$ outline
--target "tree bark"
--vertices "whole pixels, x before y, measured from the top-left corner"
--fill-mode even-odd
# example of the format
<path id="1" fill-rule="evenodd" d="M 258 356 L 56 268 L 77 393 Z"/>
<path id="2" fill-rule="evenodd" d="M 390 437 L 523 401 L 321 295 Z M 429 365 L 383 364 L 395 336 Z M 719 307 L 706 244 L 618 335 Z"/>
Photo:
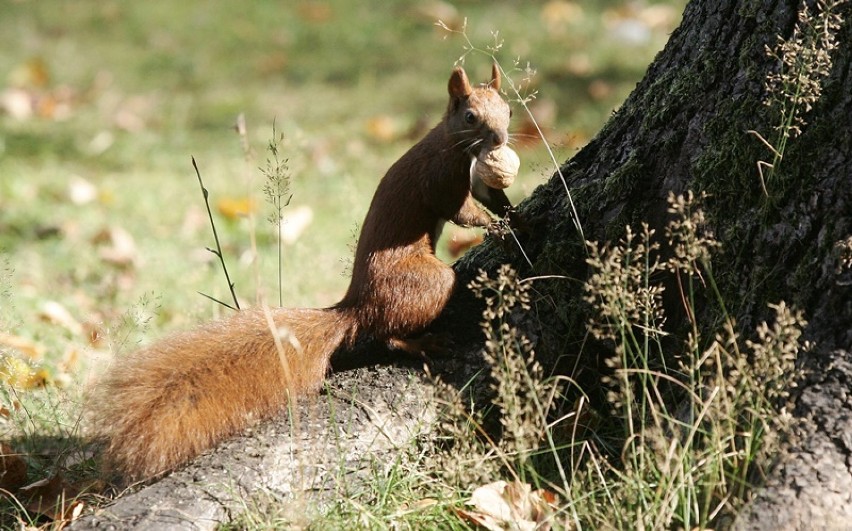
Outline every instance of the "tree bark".
<path id="1" fill-rule="evenodd" d="M 278 515 L 296 527 L 304 527 L 323 507 L 343 499 L 356 499 L 360 493 L 369 489 L 377 463 L 398 463 L 415 438 L 428 431 L 436 413 L 428 397 L 429 389 L 404 366 L 360 366 L 336 373 L 319 396 L 305 398 L 293 407 L 291 413 L 263 423 L 221 444 L 175 472 L 145 486 L 133 486 L 110 505 L 100 508 L 73 523 L 69 529 L 80 530 L 95 529 L 212 530 L 248 511 L 257 512 L 274 503 Z"/>
<path id="2" fill-rule="evenodd" d="M 599 361 L 586 343 L 582 360 L 557 364 L 580 350 L 590 312 L 582 300 L 582 281 L 588 276 L 583 242 L 573 222 L 565 186 L 570 190 L 587 241 L 611 241 L 623 236 L 625 225 L 647 221 L 660 235 L 667 220 L 667 193 L 707 192 L 704 208 L 723 250 L 713 258 L 713 273 L 741 331 L 751 330 L 769 317 L 767 305 L 783 300 L 806 313 L 806 336 L 816 347 L 799 357 L 807 375 L 799 385 L 796 405 L 797 429 L 765 486 L 735 524 L 742 529 L 793 529 L 838 528 L 852 525 L 852 331 L 852 274 L 840 264 L 836 243 L 852 235 L 852 76 L 850 72 L 852 6 L 847 2 L 841 9 L 843 18 L 830 76 L 824 80 L 822 96 L 806 116 L 802 134 L 789 142 L 766 198 L 762 190 L 756 163 L 772 155 L 748 129 L 770 136 L 781 117 L 765 104 L 764 78 L 778 66 L 764 49 L 775 45 L 778 37 L 790 38 L 800 4 L 792 0 L 761 0 L 748 3 L 724 0 L 715 2 L 692 1 L 685 10 L 682 23 L 627 100 L 595 138 L 561 168 L 566 184 L 556 174 L 520 206 L 531 229 L 521 242 L 526 258 L 494 245 L 480 246 L 457 267 L 462 286 L 481 268 L 492 269 L 508 259 L 526 276 L 558 275 L 566 279 L 537 281 L 539 330 L 530 332 L 539 339 L 536 350 L 564 374 L 580 366 L 572 375 L 592 390 L 597 382 Z M 455 300 L 450 322 L 472 313 L 472 300 L 462 293 Z M 666 309 L 677 330 L 678 304 Z"/>

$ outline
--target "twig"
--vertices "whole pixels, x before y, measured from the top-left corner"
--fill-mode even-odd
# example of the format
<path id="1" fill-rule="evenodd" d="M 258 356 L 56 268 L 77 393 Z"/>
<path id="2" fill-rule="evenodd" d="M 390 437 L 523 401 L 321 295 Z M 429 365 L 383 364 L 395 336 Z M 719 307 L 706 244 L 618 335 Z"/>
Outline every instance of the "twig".
<path id="1" fill-rule="evenodd" d="M 217 249 L 205 248 L 210 252 L 217 256 L 219 259 L 234 302 L 234 307 L 203 293 L 200 294 L 233 310 L 239 310 L 240 306 L 234 288 L 234 284 L 230 279 L 223 256 L 215 224 L 209 202 L 209 192 L 204 186 L 195 158 L 192 156 L 192 164 L 194 168 L 202 191 Z"/>

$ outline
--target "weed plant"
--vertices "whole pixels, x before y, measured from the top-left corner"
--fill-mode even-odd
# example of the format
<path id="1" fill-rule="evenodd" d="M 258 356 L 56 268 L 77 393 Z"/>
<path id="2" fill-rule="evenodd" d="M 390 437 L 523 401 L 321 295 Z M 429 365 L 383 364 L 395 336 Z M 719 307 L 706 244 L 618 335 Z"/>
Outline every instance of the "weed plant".
<path id="1" fill-rule="evenodd" d="M 769 195 L 767 188 L 777 173 L 789 140 L 799 135 L 806 124 L 804 116 L 819 99 L 822 92 L 822 82 L 830 73 L 832 65 L 831 53 L 838 47 L 836 35 L 843 21 L 838 9 L 848 0 L 818 0 L 812 8 L 804 1 L 797 15 L 797 20 L 791 36 L 786 39 L 779 35 L 775 47 L 766 46 L 766 54 L 777 62 L 778 68 L 767 76 L 765 82 L 766 98 L 763 103 L 779 117 L 771 142 L 755 131 L 750 131 L 772 152 L 772 161 L 759 161 L 757 165 L 764 194 Z"/>
<path id="2" fill-rule="evenodd" d="M 608 390 L 609 412 L 590 411 L 582 399 L 572 413 L 556 418 L 553 411 L 573 383 L 565 379 L 547 379 L 533 357 L 529 341 L 510 322 L 511 312 L 529 307 L 528 285 L 505 265 L 493 280 L 482 274 L 471 286 L 486 302 L 482 328 L 486 336 L 484 356 L 494 380 L 495 406 L 501 416 L 502 438 L 483 437 L 480 414 L 466 412 L 457 392 L 442 386 L 448 415 L 441 425 L 452 440 L 432 470 L 455 488 L 469 489 L 501 477 L 530 481 L 554 491 L 562 501 L 555 505 L 546 525 L 596 529 L 708 528 L 725 524 L 741 507 L 771 461 L 770 456 L 792 421 L 784 406 L 796 375 L 794 367 L 804 323 L 801 313 L 780 302 L 771 306 L 775 322 L 760 324 L 753 333 L 743 334 L 718 300 L 723 317 L 720 329 L 708 332 L 697 322 L 695 300 L 701 290 L 717 298 L 709 260 L 720 245 L 704 227 L 703 213 L 694 195 L 669 196 L 670 219 L 663 244 L 645 224 L 637 234 L 628 226 L 622 239 L 612 247 L 588 243 L 588 263 L 593 271 L 585 285 L 586 301 L 595 309 L 587 329 L 613 352 L 606 362 L 612 372 L 600 380 Z M 677 353 L 664 348 L 666 314 L 662 303 L 666 276 L 673 277 L 691 329 Z M 592 437 L 576 424 L 609 416 Z M 552 460 L 530 459 L 550 454 Z"/>

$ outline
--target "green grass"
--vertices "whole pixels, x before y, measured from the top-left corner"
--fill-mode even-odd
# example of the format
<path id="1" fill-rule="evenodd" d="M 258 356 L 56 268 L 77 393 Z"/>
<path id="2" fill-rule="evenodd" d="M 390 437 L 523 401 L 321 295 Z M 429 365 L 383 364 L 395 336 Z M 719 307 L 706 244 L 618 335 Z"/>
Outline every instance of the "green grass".
<path id="1" fill-rule="evenodd" d="M 309 206 L 315 219 L 296 243 L 284 249 L 282 298 L 285 306 L 320 306 L 334 303 L 344 292 L 354 230 L 363 218 L 377 182 L 392 162 L 417 140 L 408 134 L 423 120 L 430 126 L 439 120 L 446 103 L 446 81 L 455 60 L 463 54 L 463 39 L 435 28 L 436 15 L 412 0 L 370 5 L 339 1 L 319 2 L 67 2 L 5 2 L 0 24 L 0 93 L 19 89 L 45 103 L 67 101 L 67 111 L 22 119 L 0 112 L 0 287 L 0 330 L 43 346 L 43 356 L 31 363 L 49 375 L 48 391 L 20 390 L 17 398 L 37 409 L 0 419 L 1 439 L 15 438 L 30 451 L 43 434 L 85 435 L 77 426 L 81 392 L 112 354 L 228 311 L 196 293 L 201 291 L 226 301 L 229 296 L 221 271 L 205 247 L 214 245 L 190 157 L 195 156 L 214 206 L 219 199 L 251 196 L 259 207 L 253 227 L 246 219 L 216 219 L 225 254 L 239 297 L 250 304 L 259 292 L 275 304 L 278 298 L 277 247 L 261 192 L 266 153 L 273 122 L 284 137 L 280 155 L 290 160 L 292 207 Z M 598 130 L 634 86 L 679 19 L 682 2 L 672 1 L 669 22 L 647 27 L 647 39 L 634 43 L 617 37 L 645 13 L 619 2 L 585 3 L 579 7 L 563 3 L 459 2 L 457 20 L 467 17 L 467 36 L 481 48 L 493 42 L 496 30 L 504 44 L 497 56 L 508 70 L 516 57 L 538 69 L 531 88 L 538 92 L 533 105 L 548 105 L 557 112 L 545 131 L 559 161 L 566 159 Z M 542 146 L 518 150 L 523 166 L 509 197 L 518 202 L 554 170 Z M 104 231 L 119 227 L 131 233 L 136 249 L 132 266 L 117 266 L 102 259 Z M 108 338 L 94 346 L 86 335 L 45 320 L 38 314 L 48 300 L 60 303 L 76 321 Z M 80 205 L 69 200 L 69 185 L 77 177 L 96 186 L 96 200 Z M 237 114 L 245 113 L 254 160 L 247 162 L 233 127 Z M 487 57 L 472 53 L 465 62 L 472 80 L 484 79 L 490 70 Z M 62 461 L 47 451 L 29 471 L 34 481 Z M 378 139 L 367 124 L 379 116 L 391 120 L 391 139 Z M 259 276 L 247 259 L 252 229 L 258 236 Z M 145 326 L 121 324 L 140 308 L 148 320 Z M 60 402 L 62 420 L 37 413 Z M 3 354 L 21 355 L 2 344 Z M 523 115 L 515 104 L 516 127 Z"/>
<path id="2" fill-rule="evenodd" d="M 415 141 L 404 134 L 421 118 L 433 125 L 443 113 L 447 72 L 462 52 L 462 39 L 438 30 L 430 16 L 419 13 L 416 2 L 396 2 L 385 8 L 353 7 L 346 3 L 301 3 L 296 8 L 257 2 L 250 8 L 230 3 L 103 3 L 92 5 L 57 2 L 7 4 L 0 26 L 0 72 L 8 72 L 7 86 L 12 87 L 27 61 L 38 60 L 47 72 L 46 86 L 30 89 L 42 97 L 66 90 L 73 94 L 67 119 L 33 118 L 22 120 L 0 114 L 0 246 L 13 270 L 14 300 L 28 329 L 39 304 L 56 298 L 80 321 L 109 321 L 144 294 L 154 292 L 162 299 L 162 327 L 183 326 L 220 310 L 194 292 L 227 293 L 219 271 L 198 251 L 213 242 L 207 224 L 195 222 L 203 206 L 189 157 L 195 156 L 213 200 L 252 195 L 263 210 L 261 166 L 273 119 L 284 136 L 282 153 L 291 163 L 293 206 L 308 205 L 314 212 L 314 222 L 294 246 L 285 250 L 283 298 L 287 305 L 323 305 L 335 302 L 346 286 L 344 271 L 353 232 L 364 216 L 376 182 L 391 163 Z M 508 68 L 517 55 L 536 66 L 539 100 L 554 102 L 558 112 L 549 137 L 560 160 L 571 156 L 565 138 L 589 139 L 631 88 L 667 35 L 659 29 L 643 47 L 617 41 L 602 25 L 600 8 L 588 7 L 560 33 L 544 31 L 543 6 L 470 3 L 459 12 L 469 18 L 468 33 L 475 43 L 489 44 L 496 29 L 507 43 L 498 55 Z M 120 286 L 115 285 L 121 272 L 101 261 L 92 240 L 100 231 L 117 225 L 132 233 L 140 261 Z M 247 222 L 220 220 L 219 225 L 241 298 L 252 301 L 257 290 L 251 267 L 236 260 L 250 246 Z M 550 163 L 540 148 L 520 151 L 524 165 L 519 181 L 508 192 L 518 201 L 550 174 Z M 256 226 L 260 243 L 261 286 L 269 297 L 277 290 L 274 239 L 261 211 Z M 98 200 L 82 206 L 68 201 L 69 179 L 80 176 L 98 187 Z M 245 112 L 255 161 L 246 164 L 233 125 L 238 112 Z M 389 116 L 398 130 L 392 141 L 378 141 L 368 133 L 367 123 L 376 116 Z M 488 74 L 487 58 L 473 54 L 467 64 L 474 80 Z M 588 87 L 594 83 L 610 86 L 611 94 L 597 101 L 589 96 Z M 571 74 L 570 61 L 586 64 L 581 74 Z M 92 146 L 107 137 L 106 149 Z"/>

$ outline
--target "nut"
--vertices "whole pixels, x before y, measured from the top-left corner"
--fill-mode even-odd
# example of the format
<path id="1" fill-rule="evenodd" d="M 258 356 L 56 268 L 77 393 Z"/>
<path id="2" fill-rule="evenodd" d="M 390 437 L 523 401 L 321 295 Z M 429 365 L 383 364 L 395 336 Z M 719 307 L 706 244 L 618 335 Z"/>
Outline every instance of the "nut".
<path id="1" fill-rule="evenodd" d="M 473 169 L 473 175 L 479 178 L 488 186 L 492 188 L 501 189 L 509 187 L 513 182 L 519 170 L 520 162 L 518 155 L 508 146 L 502 146 L 502 147 L 482 153 L 477 157 Z"/>

